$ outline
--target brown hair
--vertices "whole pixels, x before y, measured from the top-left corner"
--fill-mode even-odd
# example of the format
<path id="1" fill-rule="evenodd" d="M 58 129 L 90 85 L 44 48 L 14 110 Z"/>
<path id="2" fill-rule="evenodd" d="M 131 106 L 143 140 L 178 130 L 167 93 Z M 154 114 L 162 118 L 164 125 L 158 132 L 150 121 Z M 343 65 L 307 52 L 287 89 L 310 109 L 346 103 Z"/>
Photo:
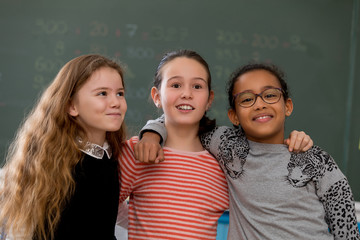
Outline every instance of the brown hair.
<path id="1" fill-rule="evenodd" d="M 162 70 L 165 65 L 175 59 L 180 57 L 184 57 L 196 60 L 198 62 L 203 66 L 206 71 L 208 75 L 208 82 L 207 80 L 209 92 L 211 91 L 211 76 L 210 69 L 207 63 L 197 52 L 190 50 L 175 50 L 177 51 L 172 51 L 165 54 L 159 64 L 156 71 L 153 85 L 158 89 L 160 89 L 161 84 L 162 80 Z M 201 134 L 211 130 L 216 126 L 216 121 L 214 118 L 213 120 L 208 118 L 205 113 L 201 120 L 200 121 L 199 130 L 199 134 Z"/>
<path id="2" fill-rule="evenodd" d="M 88 140 L 84 130 L 76 120 L 68 114 L 69 104 L 75 94 L 86 82 L 95 71 L 102 67 L 109 67 L 117 70 L 123 81 L 123 70 L 116 62 L 99 55 L 84 55 L 73 59 L 64 65 L 55 78 L 39 99 L 37 104 L 24 121 L 9 149 L 6 163 L 3 169 L 4 173 L 4 179 L 0 191 L 0 223 L 4 223 L 4 232 L 16 235 L 21 232 L 22 238 L 29 239 L 35 238 L 40 239 L 52 238 L 61 214 L 62 209 L 73 193 L 75 185 L 72 174 L 75 166 L 82 158 L 79 143 L 76 139 L 80 136 L 84 145 Z M 106 138 L 113 151 L 114 156 L 118 156 L 120 152 L 120 143 L 125 140 L 125 123 L 117 132 L 108 132 Z"/>

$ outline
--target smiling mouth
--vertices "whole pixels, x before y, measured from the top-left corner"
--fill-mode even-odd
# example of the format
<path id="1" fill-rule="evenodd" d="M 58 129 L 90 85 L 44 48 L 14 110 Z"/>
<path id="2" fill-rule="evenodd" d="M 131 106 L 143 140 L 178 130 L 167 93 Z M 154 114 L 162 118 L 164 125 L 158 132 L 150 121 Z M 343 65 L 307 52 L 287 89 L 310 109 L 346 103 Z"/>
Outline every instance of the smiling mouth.
<path id="1" fill-rule="evenodd" d="M 196 108 L 191 107 L 193 106 L 187 105 L 180 105 L 176 107 L 177 109 L 182 110 L 193 110 Z"/>
<path id="2" fill-rule="evenodd" d="M 260 120 L 260 121 L 273 118 L 271 115 L 262 115 L 264 116 L 259 116 L 252 119 L 255 121 Z"/>

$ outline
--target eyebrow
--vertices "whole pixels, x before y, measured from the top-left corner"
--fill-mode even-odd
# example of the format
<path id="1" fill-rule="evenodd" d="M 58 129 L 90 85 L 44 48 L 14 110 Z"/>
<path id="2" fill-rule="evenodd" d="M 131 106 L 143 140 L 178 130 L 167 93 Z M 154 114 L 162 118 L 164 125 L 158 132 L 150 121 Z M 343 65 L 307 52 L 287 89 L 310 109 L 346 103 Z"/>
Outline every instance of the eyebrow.
<path id="1" fill-rule="evenodd" d="M 94 92 L 102 90 L 107 90 L 111 88 L 105 87 L 98 87 L 100 88 L 93 89 L 92 92 Z M 124 87 L 116 89 L 116 91 L 123 90 L 124 90 Z"/>
<path id="2" fill-rule="evenodd" d="M 263 86 L 261 89 L 261 91 L 263 91 L 270 88 L 282 88 L 280 87 L 279 87 L 271 85 L 266 85 L 268 86 Z M 238 93 L 249 92 L 255 92 L 253 90 L 249 89 L 245 90 Z"/>
<path id="3" fill-rule="evenodd" d="M 183 79 L 183 77 L 181 76 L 175 75 L 177 76 L 173 76 L 168 79 L 168 81 L 179 79 Z M 208 81 L 207 80 L 200 77 L 196 77 L 191 79 L 192 80 L 200 80 L 205 82 L 208 83 Z"/>

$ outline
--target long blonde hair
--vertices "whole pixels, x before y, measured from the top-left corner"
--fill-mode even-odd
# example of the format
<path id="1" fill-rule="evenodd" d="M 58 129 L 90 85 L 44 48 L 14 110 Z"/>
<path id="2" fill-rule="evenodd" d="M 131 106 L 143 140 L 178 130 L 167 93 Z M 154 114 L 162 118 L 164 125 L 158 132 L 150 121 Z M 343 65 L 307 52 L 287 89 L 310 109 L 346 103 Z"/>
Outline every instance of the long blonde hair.
<path id="1" fill-rule="evenodd" d="M 5 232 L 15 234 L 21 232 L 22 238 L 29 239 L 45 239 L 52 238 L 61 214 L 62 209 L 73 193 L 75 185 L 72 173 L 75 166 L 82 158 L 82 154 L 79 150 L 79 142 L 76 140 L 79 136 L 84 144 L 88 141 L 84 130 L 76 120 L 68 114 L 69 104 L 73 96 L 97 69 L 106 66 L 117 70 L 123 80 L 123 69 L 115 62 L 99 55 L 84 55 L 69 61 L 59 72 L 53 81 L 42 95 L 38 102 L 20 127 L 14 140 L 10 146 L 3 171 L 3 180 L 0 190 L 0 224 Z M 107 140 L 111 147 L 115 156 L 120 155 L 120 143 L 125 140 L 125 124 L 122 125 L 119 131 L 107 133 Z"/>

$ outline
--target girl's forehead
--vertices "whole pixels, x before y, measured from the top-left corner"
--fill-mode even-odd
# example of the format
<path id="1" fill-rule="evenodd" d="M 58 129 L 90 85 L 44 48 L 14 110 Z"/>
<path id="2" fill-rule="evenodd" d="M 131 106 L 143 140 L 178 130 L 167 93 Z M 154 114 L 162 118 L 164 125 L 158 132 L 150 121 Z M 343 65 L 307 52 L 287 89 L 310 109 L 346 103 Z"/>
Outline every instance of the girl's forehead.
<path id="1" fill-rule="evenodd" d="M 184 57 L 178 57 L 165 64 L 162 70 L 163 77 L 165 75 L 174 75 L 187 76 L 196 75 L 207 79 L 208 78 L 206 69 L 205 68 L 202 64 L 195 60 L 190 58 Z"/>
<path id="2" fill-rule="evenodd" d="M 279 81 L 276 76 L 269 72 L 265 70 L 252 70 L 254 71 L 247 72 L 243 74 L 238 77 L 234 86 L 234 91 L 236 92 L 249 90 L 258 91 L 256 90 L 261 90 L 268 87 L 281 87 L 281 85 Z"/>
<path id="3" fill-rule="evenodd" d="M 80 88 L 79 90 L 84 89 L 107 88 L 123 88 L 123 81 L 121 76 L 118 72 L 118 71 L 112 68 L 108 67 L 103 67 L 94 71 L 91 75 L 83 84 Z"/>

